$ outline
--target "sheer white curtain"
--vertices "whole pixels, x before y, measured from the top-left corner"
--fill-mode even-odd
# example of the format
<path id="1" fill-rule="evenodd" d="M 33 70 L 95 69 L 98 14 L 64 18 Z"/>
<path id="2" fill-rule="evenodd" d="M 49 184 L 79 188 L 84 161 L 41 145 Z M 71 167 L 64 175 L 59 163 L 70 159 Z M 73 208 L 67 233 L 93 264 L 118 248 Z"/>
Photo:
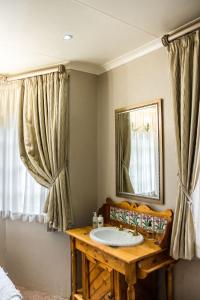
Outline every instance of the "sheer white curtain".
<path id="1" fill-rule="evenodd" d="M 159 195 L 159 184 L 158 180 L 159 176 L 158 154 L 158 147 L 157 110 L 155 106 L 138 109 L 133 110 L 130 115 L 131 129 L 131 155 L 129 173 L 130 171 L 131 182 L 133 182 L 133 186 L 135 194 L 144 194 L 149 196 L 158 197 Z"/>
<path id="2" fill-rule="evenodd" d="M 20 95 L 21 95 L 22 82 L 5 83 L 0 83 L 0 215 L 5 218 L 9 217 L 12 219 L 21 219 L 25 221 L 31 221 L 35 219 L 40 222 L 46 222 L 46 217 L 42 212 L 47 193 L 46 189 L 38 184 L 28 173 L 20 158 L 18 144 L 18 111 Z"/>

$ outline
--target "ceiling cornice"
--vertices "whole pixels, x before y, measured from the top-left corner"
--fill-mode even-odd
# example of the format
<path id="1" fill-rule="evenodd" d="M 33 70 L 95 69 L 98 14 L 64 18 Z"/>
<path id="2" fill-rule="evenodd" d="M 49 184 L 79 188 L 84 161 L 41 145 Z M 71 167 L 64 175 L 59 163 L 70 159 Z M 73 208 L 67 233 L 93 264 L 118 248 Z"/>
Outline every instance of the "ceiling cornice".
<path id="1" fill-rule="evenodd" d="M 79 71 L 89 73 L 96 75 L 99 75 L 103 73 L 104 72 L 104 68 L 103 70 L 102 66 L 94 64 L 81 62 L 71 61 L 65 65 L 67 69 Z"/>
<path id="2" fill-rule="evenodd" d="M 76 61 L 72 61 L 64 62 L 60 61 L 60 64 L 64 64 L 66 68 L 67 69 L 79 71 L 88 73 L 96 75 L 100 75 L 111 70 L 138 58 L 154 51 L 164 46 L 162 44 L 160 37 L 136 49 L 121 56 L 102 65 L 98 65 L 90 63 Z M 8 78 L 14 74 L 6 74 Z M 0 75 L 0 77 L 4 77 L 5 79 L 5 75 Z M 28 72 L 31 70 L 26 70 L 24 71 Z M 57 66 L 57 64 L 56 64 L 52 66 Z M 41 66 L 41 68 L 43 67 L 45 66 Z M 50 66 L 46 66 L 44 67 L 48 67 Z M 34 71 L 34 68 L 33 70 L 30 71 Z"/>
<path id="3" fill-rule="evenodd" d="M 120 66 L 134 60 L 138 58 L 154 51 L 164 46 L 162 44 L 160 37 L 138 48 L 119 57 L 108 62 L 101 66 L 104 71 L 101 73 L 106 72 Z"/>
<path id="4" fill-rule="evenodd" d="M 89 73 L 97 75 L 100 75 L 111 70 L 136 59 L 152 52 L 162 47 L 163 47 L 163 45 L 160 38 L 158 38 L 138 48 L 108 62 L 102 65 L 96 65 L 88 63 L 78 62 L 73 62 L 73 61 L 68 63 L 67 66 L 68 69 L 80 71 Z"/>

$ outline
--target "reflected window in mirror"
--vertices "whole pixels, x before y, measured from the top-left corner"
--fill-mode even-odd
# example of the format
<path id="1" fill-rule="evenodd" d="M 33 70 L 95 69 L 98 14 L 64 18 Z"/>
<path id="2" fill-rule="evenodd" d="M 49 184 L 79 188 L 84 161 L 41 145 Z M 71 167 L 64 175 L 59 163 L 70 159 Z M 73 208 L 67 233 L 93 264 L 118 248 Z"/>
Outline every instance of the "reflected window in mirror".
<path id="1" fill-rule="evenodd" d="M 161 100 L 157 100 L 146 104 L 115 110 L 116 134 L 116 192 L 117 196 L 130 198 L 148 202 L 163 203 L 163 169 L 162 136 L 162 121 Z"/>

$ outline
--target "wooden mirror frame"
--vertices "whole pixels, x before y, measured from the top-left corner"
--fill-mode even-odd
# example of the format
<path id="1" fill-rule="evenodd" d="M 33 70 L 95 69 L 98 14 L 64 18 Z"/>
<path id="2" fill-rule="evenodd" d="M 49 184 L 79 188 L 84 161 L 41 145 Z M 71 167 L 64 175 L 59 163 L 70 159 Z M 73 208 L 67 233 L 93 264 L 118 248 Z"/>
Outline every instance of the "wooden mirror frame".
<path id="1" fill-rule="evenodd" d="M 149 203 L 160 204 L 164 204 L 164 166 L 163 139 L 163 131 L 162 116 L 163 118 L 162 111 L 162 99 L 157 99 L 155 100 L 147 101 L 141 104 L 138 104 L 125 107 L 121 108 L 115 110 L 115 153 L 116 175 L 116 196 L 122 198 L 126 198 Z M 119 165 L 117 161 L 118 154 L 118 150 L 117 123 L 117 114 L 121 113 L 122 112 L 128 112 L 134 109 L 139 108 L 155 105 L 156 103 L 158 110 L 158 144 L 159 166 L 159 198 L 153 197 L 148 197 L 141 195 L 133 194 L 119 191 L 119 184 L 120 178 L 121 178 L 119 173 L 118 166 Z"/>

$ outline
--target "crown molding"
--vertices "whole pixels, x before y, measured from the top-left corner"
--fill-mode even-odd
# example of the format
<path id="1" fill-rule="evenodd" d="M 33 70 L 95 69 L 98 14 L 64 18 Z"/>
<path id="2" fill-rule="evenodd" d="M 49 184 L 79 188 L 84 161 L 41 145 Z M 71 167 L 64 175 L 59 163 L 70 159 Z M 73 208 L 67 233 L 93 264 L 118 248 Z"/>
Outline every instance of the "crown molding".
<path id="1" fill-rule="evenodd" d="M 138 58 L 154 51 L 164 46 L 162 44 L 160 37 L 136 49 L 125 54 L 102 65 L 99 65 L 91 63 L 78 61 L 60 61 L 59 64 L 63 64 L 65 65 L 66 69 L 70 70 L 74 70 L 88 73 L 96 75 L 100 75 L 108 71 L 134 60 Z M 1 80 L 5 78 L 6 75 L 8 78 L 19 74 L 0 74 L 0 78 Z M 53 64 L 55 65 L 51 65 L 51 67 L 57 66 L 58 64 Z M 25 69 L 24 71 L 29 72 L 31 71 Z M 48 66 L 44 66 L 46 67 L 50 67 L 49 64 Z M 34 72 L 34 69 L 30 70 Z"/>
<path id="2" fill-rule="evenodd" d="M 34 69 L 24 69 L 23 72 L 17 73 L 11 74 L 13 73 L 1 74 L 0 75 L 0 80 L 9 80 L 7 81 L 18 79 L 17 77 L 18 77 L 23 74 L 33 73 L 36 71 L 43 71 L 44 67 L 46 69 L 51 68 L 55 68 L 62 64 L 63 65 L 64 65 L 67 70 L 73 70 L 88 73 L 96 75 L 99 75 L 103 73 L 104 71 L 104 69 L 99 65 L 94 64 L 90 63 L 74 61 L 60 61 L 59 64 L 57 64 L 42 66 L 38 69 L 32 68 Z"/>
<path id="3" fill-rule="evenodd" d="M 160 38 L 158 38 L 136 49 L 125 54 L 102 65 L 97 65 L 89 63 L 79 62 L 73 61 L 68 63 L 66 66 L 68 69 L 80 71 L 89 73 L 97 75 L 100 75 L 104 73 L 136 59 L 152 52 L 162 47 L 163 47 L 163 45 Z"/>
<path id="4" fill-rule="evenodd" d="M 104 70 L 102 73 L 106 72 L 136 59 L 140 57 L 150 53 L 162 47 L 163 47 L 163 45 L 160 38 L 158 38 L 142 46 L 119 57 L 108 62 L 101 66 Z"/>
<path id="5" fill-rule="evenodd" d="M 104 71 L 103 66 L 90 63 L 86 63 L 82 62 L 71 61 L 65 65 L 66 69 L 79 71 L 89 73 L 96 75 L 99 75 L 105 72 Z"/>

